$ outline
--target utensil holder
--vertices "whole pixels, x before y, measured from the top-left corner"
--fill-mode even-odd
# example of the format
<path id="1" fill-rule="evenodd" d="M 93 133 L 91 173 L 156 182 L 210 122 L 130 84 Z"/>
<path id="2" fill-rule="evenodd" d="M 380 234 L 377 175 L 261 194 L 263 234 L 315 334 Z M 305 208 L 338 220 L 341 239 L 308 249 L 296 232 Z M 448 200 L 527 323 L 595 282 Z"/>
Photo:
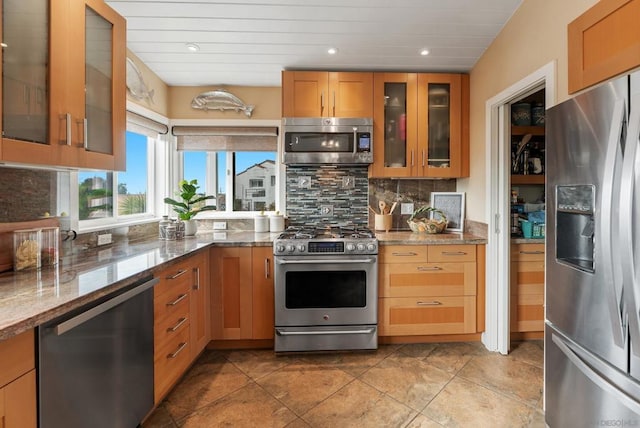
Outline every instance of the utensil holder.
<path id="1" fill-rule="evenodd" d="M 392 215 L 390 214 L 375 214 L 374 222 L 374 226 L 375 230 L 383 230 L 387 232 L 391 229 L 392 225 Z"/>
<path id="2" fill-rule="evenodd" d="M 258 215 L 255 217 L 254 224 L 254 231 L 257 232 L 269 232 L 269 219 L 267 216 L 263 215 Z"/>

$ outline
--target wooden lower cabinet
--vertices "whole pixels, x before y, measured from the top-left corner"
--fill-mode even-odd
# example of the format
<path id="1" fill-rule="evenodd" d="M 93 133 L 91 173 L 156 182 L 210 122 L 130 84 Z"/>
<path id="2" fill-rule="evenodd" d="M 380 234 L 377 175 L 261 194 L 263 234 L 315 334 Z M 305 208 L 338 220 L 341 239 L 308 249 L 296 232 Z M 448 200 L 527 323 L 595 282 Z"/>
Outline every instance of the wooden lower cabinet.
<path id="1" fill-rule="evenodd" d="M 268 247 L 252 247 L 252 339 L 274 339 L 274 287 L 273 250 L 271 246 Z"/>
<path id="2" fill-rule="evenodd" d="M 157 276 L 161 281 L 154 287 L 154 396 L 155 404 L 159 403 L 185 372 L 209 341 L 209 319 L 208 254 L 208 249 L 197 253 L 159 272 Z"/>
<path id="3" fill-rule="evenodd" d="M 479 323 L 477 322 L 478 306 L 484 305 L 484 287 L 479 291 L 479 283 L 485 278 L 478 278 L 478 263 L 484 263 L 484 251 L 479 261 L 477 255 L 478 249 L 476 245 L 439 245 L 427 246 L 393 245 L 381 247 L 379 270 L 379 336 L 388 336 L 458 334 L 470 334 L 478 332 Z"/>
<path id="4" fill-rule="evenodd" d="M 36 402 L 37 398 L 36 385 L 35 356 L 35 346 L 34 331 L 31 330 L 1 342 L 0 343 L 0 387 L 0 428 L 35 428 L 37 424 L 37 407 Z"/>
<path id="5" fill-rule="evenodd" d="M 512 244 L 511 253 L 511 268 L 510 281 L 511 293 L 510 297 L 511 303 L 510 308 L 511 316 L 511 332 L 542 332 L 544 328 L 544 265 L 545 261 L 544 244 Z"/>
<path id="6" fill-rule="evenodd" d="M 210 260 L 212 284 L 211 299 L 212 315 L 211 322 L 212 340 L 266 339 L 272 339 L 274 327 L 273 252 L 272 247 L 218 247 L 211 249 Z"/>

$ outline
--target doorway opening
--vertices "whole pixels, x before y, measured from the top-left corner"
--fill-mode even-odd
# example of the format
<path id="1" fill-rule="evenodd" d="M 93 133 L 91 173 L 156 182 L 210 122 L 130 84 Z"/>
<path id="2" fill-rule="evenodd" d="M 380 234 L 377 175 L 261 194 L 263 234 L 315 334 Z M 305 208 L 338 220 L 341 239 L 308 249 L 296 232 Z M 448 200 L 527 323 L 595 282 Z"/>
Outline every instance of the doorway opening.
<path id="1" fill-rule="evenodd" d="M 554 106 L 556 97 L 555 82 L 556 62 L 551 62 L 487 101 L 485 105 L 487 153 L 486 183 L 489 202 L 487 207 L 488 231 L 486 282 L 486 330 L 482 337 L 483 344 L 490 350 L 497 351 L 505 355 L 509 352 L 511 336 L 511 250 L 512 215 L 511 217 L 512 186 L 511 177 L 515 159 L 512 158 L 524 138 L 528 133 L 521 135 L 512 135 L 511 120 L 511 106 L 518 101 L 524 100 L 542 90 L 544 94 L 544 108 Z M 526 165 L 519 156 L 516 163 L 523 169 L 525 164 L 528 172 L 538 170 L 538 161 L 533 161 L 529 152 Z M 516 144 L 516 151 L 512 154 L 513 139 Z M 525 149 L 526 142 L 520 153 L 521 157 Z M 528 140 L 533 140 L 533 134 Z"/>

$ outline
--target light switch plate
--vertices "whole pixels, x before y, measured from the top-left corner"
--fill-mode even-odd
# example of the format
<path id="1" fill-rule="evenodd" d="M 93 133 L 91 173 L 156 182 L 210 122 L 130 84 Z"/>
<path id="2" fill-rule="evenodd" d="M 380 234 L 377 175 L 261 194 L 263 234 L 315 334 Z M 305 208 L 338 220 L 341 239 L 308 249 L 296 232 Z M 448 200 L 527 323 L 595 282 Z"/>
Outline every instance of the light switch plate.
<path id="1" fill-rule="evenodd" d="M 414 211 L 414 204 L 412 203 L 401 203 L 401 214 L 404 215 L 409 215 L 413 213 Z"/>
<path id="2" fill-rule="evenodd" d="M 351 176 L 346 176 L 342 177 L 342 188 L 346 189 L 350 189 L 355 187 L 355 177 Z"/>
<path id="3" fill-rule="evenodd" d="M 307 176 L 301 176 L 299 177 L 298 178 L 298 187 L 301 188 L 307 188 L 307 189 L 311 187 L 311 177 Z"/>

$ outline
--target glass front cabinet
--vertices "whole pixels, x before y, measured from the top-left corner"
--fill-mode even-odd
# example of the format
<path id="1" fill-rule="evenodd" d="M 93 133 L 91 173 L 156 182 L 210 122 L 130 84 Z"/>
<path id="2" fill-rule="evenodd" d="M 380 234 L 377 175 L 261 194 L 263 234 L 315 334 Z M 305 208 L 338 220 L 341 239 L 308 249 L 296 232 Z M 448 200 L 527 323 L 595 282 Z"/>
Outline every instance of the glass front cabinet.
<path id="1" fill-rule="evenodd" d="M 125 78 L 126 44 L 126 24 L 124 19 L 101 0 L 66 1 L 48 0 L 3 0 L 2 5 L 2 141 L 0 145 L 0 157 L 3 161 L 35 164 L 92 168 L 110 170 L 122 170 L 125 166 L 126 95 Z"/>
<path id="2" fill-rule="evenodd" d="M 467 75 L 456 74 L 394 73 L 374 73 L 374 163 L 370 171 L 370 177 L 392 177 L 396 178 L 413 177 L 452 178 L 469 176 L 468 114 L 469 110 L 469 81 Z"/>

